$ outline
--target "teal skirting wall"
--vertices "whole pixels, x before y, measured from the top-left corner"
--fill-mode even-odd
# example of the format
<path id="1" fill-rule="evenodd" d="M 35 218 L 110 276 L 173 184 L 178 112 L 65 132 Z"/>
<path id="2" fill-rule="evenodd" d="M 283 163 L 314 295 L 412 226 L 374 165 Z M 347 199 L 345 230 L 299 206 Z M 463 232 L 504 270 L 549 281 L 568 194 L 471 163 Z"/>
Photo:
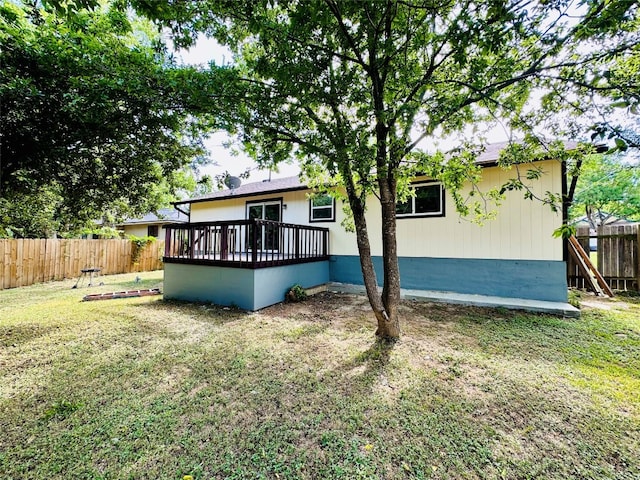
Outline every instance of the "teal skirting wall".
<path id="1" fill-rule="evenodd" d="M 426 258 L 400 257 L 399 262 L 402 288 L 409 289 L 444 291 L 469 294 L 475 294 L 560 302 L 567 302 L 566 263 L 561 261 L 513 260 L 438 258 Z M 363 285 L 362 275 L 358 256 L 330 256 L 330 281 Z M 382 257 L 373 257 L 374 265 L 379 284 L 382 284 Z"/>
<path id="2" fill-rule="evenodd" d="M 285 294 L 293 284 L 299 284 L 305 288 L 327 283 L 329 279 L 329 261 L 316 262 L 257 269 L 248 269 L 201 265 L 165 263 L 163 292 L 165 299 L 175 299 L 193 301 L 211 302 L 219 305 L 236 306 L 246 310 L 257 310 L 284 300 Z"/>

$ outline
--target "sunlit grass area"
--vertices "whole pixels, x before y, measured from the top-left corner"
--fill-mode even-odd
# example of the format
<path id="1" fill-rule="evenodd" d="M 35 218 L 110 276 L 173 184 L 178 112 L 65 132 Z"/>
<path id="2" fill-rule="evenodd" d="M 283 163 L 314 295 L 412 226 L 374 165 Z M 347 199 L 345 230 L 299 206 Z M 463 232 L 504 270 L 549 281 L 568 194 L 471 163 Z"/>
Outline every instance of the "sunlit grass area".
<path id="1" fill-rule="evenodd" d="M 401 305 L 404 331 L 401 341 L 392 346 L 374 343 L 374 321 L 364 297 L 324 293 L 297 304 L 282 304 L 253 314 L 209 305 L 167 302 L 158 296 L 82 303 L 84 294 L 161 286 L 162 272 L 145 274 L 104 277 L 105 286 L 72 290 L 73 281 L 0 291 L 0 477 L 34 479 L 70 478 L 203 479 L 216 478 L 473 479 L 640 479 L 640 301 L 634 296 L 606 304 L 607 309 L 585 309 L 581 319 L 566 319 L 508 311 L 411 302 Z"/>

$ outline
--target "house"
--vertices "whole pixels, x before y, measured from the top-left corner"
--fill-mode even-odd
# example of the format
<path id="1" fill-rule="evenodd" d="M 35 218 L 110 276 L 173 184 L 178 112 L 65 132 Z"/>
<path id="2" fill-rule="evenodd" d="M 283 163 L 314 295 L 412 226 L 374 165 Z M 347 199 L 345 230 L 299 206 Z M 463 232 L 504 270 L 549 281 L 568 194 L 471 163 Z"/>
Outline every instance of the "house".
<path id="1" fill-rule="evenodd" d="M 330 282 L 362 285 L 362 280 L 355 234 L 346 231 L 341 225 L 344 215 L 341 202 L 326 196 L 311 197 L 311 190 L 296 177 L 247 184 L 176 203 L 176 207 L 189 212 L 189 223 L 169 227 L 166 236 L 164 298 L 206 301 L 254 310 L 282 301 L 287 290 L 295 283 L 306 288 Z M 416 195 L 397 209 L 397 239 L 402 288 L 560 302 L 567 302 L 566 261 L 562 239 L 554 238 L 553 233 L 563 222 L 563 215 L 536 201 L 525 199 L 521 191 L 506 192 L 506 199 L 498 208 L 497 218 L 481 226 L 460 217 L 450 196 L 440 183 L 427 178 L 416 178 L 413 183 Z M 543 197 L 546 192 L 566 192 L 564 165 L 555 159 L 536 162 L 545 174 L 530 183 L 534 194 Z M 498 155 L 504 144 L 490 146 L 476 161 L 484 169 L 479 189 L 486 190 L 503 184 L 515 174 L 496 165 Z M 378 279 L 382 278 L 382 256 L 380 204 L 370 201 L 367 214 L 368 230 Z"/>
<path id="2" fill-rule="evenodd" d="M 585 215 L 574 220 L 570 224 L 578 229 L 576 236 L 580 237 L 580 234 L 585 235 L 584 229 L 588 227 L 589 243 L 589 251 L 597 251 L 598 239 L 597 240 L 598 229 L 604 226 L 633 225 L 638 223 L 628 219 L 604 212 L 597 211 L 590 216 Z"/>
<path id="3" fill-rule="evenodd" d="M 628 219 L 604 212 L 596 212 L 590 217 L 584 215 L 572 221 L 571 224 L 577 227 L 588 226 L 592 228 L 600 226 L 621 225 L 638 223 Z"/>
<path id="4" fill-rule="evenodd" d="M 148 236 L 163 239 L 165 238 L 165 226 L 177 223 L 183 223 L 188 221 L 187 215 L 175 209 L 165 208 L 157 211 L 157 213 L 149 213 L 140 218 L 128 219 L 116 225 L 117 229 L 123 232 L 125 236 L 127 235 L 139 237 L 144 237 Z"/>

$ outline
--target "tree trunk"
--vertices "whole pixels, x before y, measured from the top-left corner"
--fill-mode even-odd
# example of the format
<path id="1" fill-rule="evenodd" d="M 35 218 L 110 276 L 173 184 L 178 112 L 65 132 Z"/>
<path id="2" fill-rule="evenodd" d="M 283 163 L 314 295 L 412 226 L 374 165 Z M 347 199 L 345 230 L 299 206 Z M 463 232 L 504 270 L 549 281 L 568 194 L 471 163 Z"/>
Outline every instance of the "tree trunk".
<path id="1" fill-rule="evenodd" d="M 399 321 L 397 315 L 397 306 L 399 302 L 399 275 L 395 245 L 395 205 L 393 205 L 392 227 L 390 232 L 383 235 L 383 244 L 387 245 L 390 243 L 384 237 L 393 237 L 392 248 L 383 248 L 385 283 L 382 296 L 378 290 L 377 278 L 373 264 L 364 209 L 363 205 L 355 195 L 351 195 L 348 188 L 348 195 L 353 215 L 360 261 L 364 284 L 368 299 L 377 321 L 376 336 L 387 341 L 396 341 L 400 335 Z M 386 225 L 383 220 L 383 231 Z"/>
<path id="2" fill-rule="evenodd" d="M 375 334 L 380 338 L 388 340 L 394 340 L 398 338 L 400 334 L 397 321 L 393 321 L 389 314 L 378 289 L 377 279 L 372 259 L 364 206 L 362 202 L 358 197 L 352 184 L 347 184 L 347 193 L 354 220 L 355 229 L 361 269 L 365 288 L 368 299 L 377 321 L 378 327 Z"/>
<path id="3" fill-rule="evenodd" d="M 378 328 L 376 333 L 380 338 L 389 339 L 397 339 L 400 335 L 400 327 L 398 315 L 398 307 L 400 300 L 400 275 L 398 262 L 397 249 L 395 199 L 395 180 L 390 176 L 379 180 L 380 198 L 382 213 L 382 236 L 384 283 L 382 297 L 382 301 L 388 317 L 382 319 L 378 318 Z"/>

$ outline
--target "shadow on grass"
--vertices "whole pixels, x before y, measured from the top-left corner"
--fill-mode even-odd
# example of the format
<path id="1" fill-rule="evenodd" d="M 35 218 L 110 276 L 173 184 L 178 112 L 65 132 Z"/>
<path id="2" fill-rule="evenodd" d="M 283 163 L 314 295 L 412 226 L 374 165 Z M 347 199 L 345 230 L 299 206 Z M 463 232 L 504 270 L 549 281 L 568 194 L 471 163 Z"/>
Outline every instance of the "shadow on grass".
<path id="1" fill-rule="evenodd" d="M 177 313 L 215 320 L 216 324 L 223 324 L 239 320 L 250 317 L 253 313 L 234 307 L 227 307 L 204 302 L 198 302 L 175 300 L 168 300 L 160 299 L 155 302 L 137 304 L 136 307 L 170 313 Z"/>
<path id="2" fill-rule="evenodd" d="M 254 339 L 250 331 L 240 343 L 237 330 L 219 329 L 215 342 L 181 344 L 134 316 L 123 313 L 124 326 L 104 339 L 87 337 L 73 352 L 55 352 L 64 359 L 45 380 L 40 398 L 16 397 L 6 422 L 8 434 L 3 440 L 7 470 L 16 477 L 30 475 L 28 467 L 37 468 L 41 478 L 53 477 L 62 470 L 81 478 L 117 477 L 125 470 L 142 478 L 165 478 L 175 472 L 200 478 L 522 478 L 625 478 L 616 471 L 630 470 L 634 457 L 628 444 L 621 442 L 619 432 L 632 431 L 630 425 L 604 420 L 597 411 L 577 409 L 565 397 L 552 398 L 516 382 L 500 386 L 500 395 L 472 396 L 459 389 L 459 384 L 426 368 L 416 372 L 392 361 L 396 345 L 376 340 L 369 346 L 354 334 L 345 345 L 358 349 L 333 368 L 322 370 L 312 361 L 326 345 L 326 341 L 287 344 L 272 350 L 268 342 L 280 334 Z M 566 329 L 577 326 L 557 324 L 551 319 L 482 312 L 462 310 L 455 334 L 479 340 L 477 348 L 495 349 L 516 356 L 529 331 L 533 334 L 533 352 L 545 358 L 561 344 Z M 132 305 L 150 311 L 179 315 L 184 323 L 193 317 L 223 323 L 247 318 L 253 314 L 206 304 L 157 301 Z M 296 334 L 303 340 L 328 331 L 328 323 L 303 325 Z M 413 383 L 386 385 L 383 391 L 373 391 L 387 373 L 412 378 Z"/>
<path id="3" fill-rule="evenodd" d="M 18 346 L 48 335 L 52 332 L 58 331 L 59 327 L 57 326 L 44 326 L 37 323 L 23 323 L 21 324 L 17 324 L 5 326 L 0 326 L 0 347 Z"/>
<path id="4" fill-rule="evenodd" d="M 373 344 L 365 351 L 357 355 L 354 360 L 354 364 L 367 364 L 369 367 L 381 370 L 389 363 L 390 356 L 396 342 L 378 338 L 376 338 Z"/>

